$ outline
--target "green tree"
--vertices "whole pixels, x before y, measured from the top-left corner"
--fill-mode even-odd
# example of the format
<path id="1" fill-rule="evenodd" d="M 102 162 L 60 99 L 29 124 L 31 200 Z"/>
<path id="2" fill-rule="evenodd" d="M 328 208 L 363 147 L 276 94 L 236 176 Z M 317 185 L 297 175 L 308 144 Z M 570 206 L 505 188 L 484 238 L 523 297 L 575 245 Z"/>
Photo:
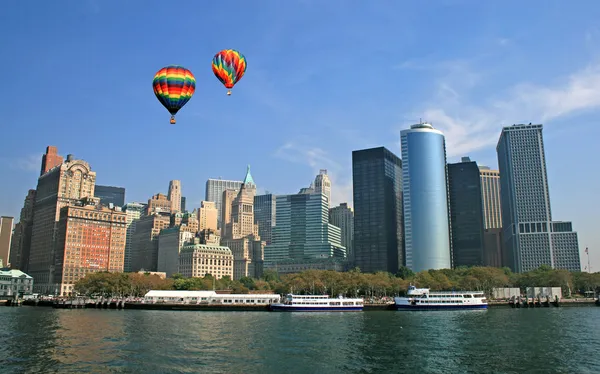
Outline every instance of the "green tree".
<path id="1" fill-rule="evenodd" d="M 406 280 L 414 278 L 415 274 L 411 269 L 405 266 L 401 266 L 398 270 L 395 276 L 402 279 Z"/>

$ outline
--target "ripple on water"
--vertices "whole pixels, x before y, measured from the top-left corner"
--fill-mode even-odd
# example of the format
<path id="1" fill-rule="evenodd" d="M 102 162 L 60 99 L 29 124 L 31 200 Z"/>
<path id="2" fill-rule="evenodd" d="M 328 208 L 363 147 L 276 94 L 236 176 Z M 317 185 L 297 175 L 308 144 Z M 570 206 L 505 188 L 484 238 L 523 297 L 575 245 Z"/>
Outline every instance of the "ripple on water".
<path id="1" fill-rule="evenodd" d="M 450 372 L 495 373 L 587 373 L 600 372 L 600 361 L 596 351 L 600 341 L 595 326 L 600 316 L 600 308 L 509 309 L 498 308 L 487 311 L 426 312 L 302 313 L 227 312 L 73 310 L 56 310 L 38 307 L 0 308 L 0 320 L 4 323 L 0 335 L 0 363 L 8 372 L 167 373 L 371 373 L 391 372 L 444 373 Z"/>

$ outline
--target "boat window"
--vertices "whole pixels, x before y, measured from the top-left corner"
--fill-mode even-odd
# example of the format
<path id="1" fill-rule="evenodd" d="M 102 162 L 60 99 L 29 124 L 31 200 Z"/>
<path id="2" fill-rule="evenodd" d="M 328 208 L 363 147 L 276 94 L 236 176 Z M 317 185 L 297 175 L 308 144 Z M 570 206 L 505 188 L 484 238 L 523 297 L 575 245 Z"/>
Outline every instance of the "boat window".
<path id="1" fill-rule="evenodd" d="M 465 294 L 464 297 L 465 298 L 470 298 L 473 296 L 469 294 Z"/>

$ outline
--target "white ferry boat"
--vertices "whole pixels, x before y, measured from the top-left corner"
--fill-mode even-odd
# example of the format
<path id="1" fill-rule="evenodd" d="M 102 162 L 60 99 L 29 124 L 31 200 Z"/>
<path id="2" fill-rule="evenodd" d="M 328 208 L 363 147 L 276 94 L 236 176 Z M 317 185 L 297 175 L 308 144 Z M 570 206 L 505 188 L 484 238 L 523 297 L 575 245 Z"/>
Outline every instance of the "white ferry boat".
<path id="1" fill-rule="evenodd" d="M 363 311 L 364 301 L 362 298 L 345 298 L 341 296 L 337 298 L 330 298 L 329 295 L 301 295 L 287 294 L 282 303 L 274 303 L 270 305 L 270 311 L 300 311 L 315 312 L 338 311 Z"/>
<path id="2" fill-rule="evenodd" d="M 407 297 L 395 297 L 395 305 L 398 310 L 452 310 L 475 309 L 487 309 L 488 305 L 484 293 L 480 291 L 456 291 L 430 292 L 428 288 L 417 288 L 411 285 L 408 290 Z"/>

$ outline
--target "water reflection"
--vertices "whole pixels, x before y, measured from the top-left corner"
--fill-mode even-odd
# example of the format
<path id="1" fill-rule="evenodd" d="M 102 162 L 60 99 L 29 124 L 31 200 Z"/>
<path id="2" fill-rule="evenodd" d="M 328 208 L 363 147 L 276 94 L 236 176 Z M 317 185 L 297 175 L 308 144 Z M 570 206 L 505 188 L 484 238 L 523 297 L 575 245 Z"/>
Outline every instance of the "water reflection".
<path id="1" fill-rule="evenodd" d="M 595 326 L 600 316 L 600 308 L 496 309 L 487 311 L 421 312 L 307 313 L 143 311 L 85 310 L 55 310 L 47 308 L 23 307 L 19 308 L 0 308 L 0 371 L 12 372 L 161 373 L 365 373 L 398 372 L 416 373 L 493 372 L 511 373 L 600 372 L 600 361 L 596 352 L 600 339 L 591 326 Z"/>

